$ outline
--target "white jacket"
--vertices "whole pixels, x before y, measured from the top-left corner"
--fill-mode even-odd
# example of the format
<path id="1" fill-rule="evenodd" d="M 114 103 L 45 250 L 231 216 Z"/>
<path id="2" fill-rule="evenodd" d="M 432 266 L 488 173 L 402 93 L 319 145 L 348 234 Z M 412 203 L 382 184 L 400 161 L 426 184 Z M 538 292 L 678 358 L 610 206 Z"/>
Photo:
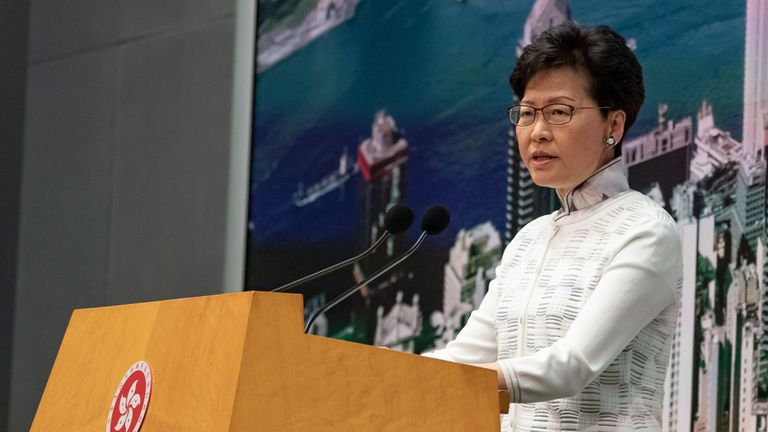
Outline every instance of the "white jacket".
<path id="1" fill-rule="evenodd" d="M 600 431 L 660 430 L 664 384 L 682 284 L 681 248 L 675 222 L 660 206 L 640 193 L 629 189 L 618 158 L 601 168 L 581 185 L 561 198 L 563 209 L 532 221 L 521 230 L 507 247 L 488 292 L 478 310 L 474 311 L 459 335 L 442 350 L 425 355 L 462 363 L 499 362 L 513 403 L 510 413 L 502 418 L 502 430 L 557 430 Z"/>

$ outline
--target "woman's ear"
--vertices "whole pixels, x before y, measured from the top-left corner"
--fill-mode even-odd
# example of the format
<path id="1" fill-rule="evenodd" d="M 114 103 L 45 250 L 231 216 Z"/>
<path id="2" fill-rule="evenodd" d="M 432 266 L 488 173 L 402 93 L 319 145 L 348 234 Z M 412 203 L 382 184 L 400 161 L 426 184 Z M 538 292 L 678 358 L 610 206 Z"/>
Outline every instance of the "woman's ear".
<path id="1" fill-rule="evenodd" d="M 626 120 L 626 112 L 623 110 L 616 110 L 609 113 L 609 128 L 608 134 L 612 135 L 617 142 L 621 142 L 624 132 L 624 127 Z"/>

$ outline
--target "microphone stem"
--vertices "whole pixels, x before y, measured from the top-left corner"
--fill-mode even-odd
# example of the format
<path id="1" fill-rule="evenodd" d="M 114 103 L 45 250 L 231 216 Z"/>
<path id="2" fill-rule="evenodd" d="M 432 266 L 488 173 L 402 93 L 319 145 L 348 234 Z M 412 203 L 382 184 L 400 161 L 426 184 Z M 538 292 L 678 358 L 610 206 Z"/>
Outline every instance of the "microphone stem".
<path id="1" fill-rule="evenodd" d="M 316 272 L 289 283 L 281 286 L 272 290 L 272 292 L 283 292 L 314 279 L 351 264 L 363 258 L 374 251 L 379 246 L 391 235 L 387 230 L 371 247 L 370 247 L 359 255 L 355 256 L 333 266 Z"/>
<path id="2" fill-rule="evenodd" d="M 428 234 L 425 230 L 410 249 L 398 258 L 394 260 L 359 283 L 314 312 L 305 325 L 304 333 L 308 333 L 315 320 L 323 313 L 347 298 L 355 292 L 376 279 L 406 259 L 422 244 Z"/>

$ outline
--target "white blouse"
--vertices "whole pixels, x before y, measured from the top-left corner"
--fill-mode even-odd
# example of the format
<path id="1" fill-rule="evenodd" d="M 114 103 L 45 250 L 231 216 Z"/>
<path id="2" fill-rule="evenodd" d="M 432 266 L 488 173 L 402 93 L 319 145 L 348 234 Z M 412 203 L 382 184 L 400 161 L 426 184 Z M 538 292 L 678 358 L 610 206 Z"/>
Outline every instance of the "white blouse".
<path id="1" fill-rule="evenodd" d="M 502 430 L 661 430 L 661 408 L 672 335 L 674 331 L 682 282 L 681 248 L 675 222 L 661 207 L 645 196 L 629 189 L 618 158 L 604 166 L 581 185 L 561 198 L 562 210 L 539 218 L 524 227 L 507 247 L 486 296 L 457 337 L 445 349 L 424 355 L 446 360 L 471 364 L 498 362 L 514 405 L 503 419 Z"/>

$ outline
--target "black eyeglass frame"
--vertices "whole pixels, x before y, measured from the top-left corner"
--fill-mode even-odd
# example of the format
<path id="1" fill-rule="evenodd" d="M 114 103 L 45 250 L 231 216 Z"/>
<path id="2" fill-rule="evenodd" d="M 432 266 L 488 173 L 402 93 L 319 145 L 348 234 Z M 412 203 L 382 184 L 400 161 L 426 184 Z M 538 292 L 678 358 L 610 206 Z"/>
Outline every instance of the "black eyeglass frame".
<path id="1" fill-rule="evenodd" d="M 545 122 L 550 125 L 559 126 L 567 124 L 572 120 L 574 111 L 578 109 L 605 109 L 609 110 L 613 108 L 609 106 L 596 106 L 576 107 L 568 104 L 558 103 L 552 103 L 539 108 L 534 107 L 529 105 L 521 104 L 511 106 L 506 109 L 510 121 L 513 125 L 521 127 L 526 127 L 535 123 L 536 119 L 536 115 L 538 111 L 542 111 L 542 116 Z M 568 120 L 562 123 L 552 123 L 544 112 L 545 109 L 554 105 L 566 107 L 570 109 Z M 533 118 L 530 123 L 522 125 L 514 122 L 512 109 L 526 107 L 534 110 Z"/>

